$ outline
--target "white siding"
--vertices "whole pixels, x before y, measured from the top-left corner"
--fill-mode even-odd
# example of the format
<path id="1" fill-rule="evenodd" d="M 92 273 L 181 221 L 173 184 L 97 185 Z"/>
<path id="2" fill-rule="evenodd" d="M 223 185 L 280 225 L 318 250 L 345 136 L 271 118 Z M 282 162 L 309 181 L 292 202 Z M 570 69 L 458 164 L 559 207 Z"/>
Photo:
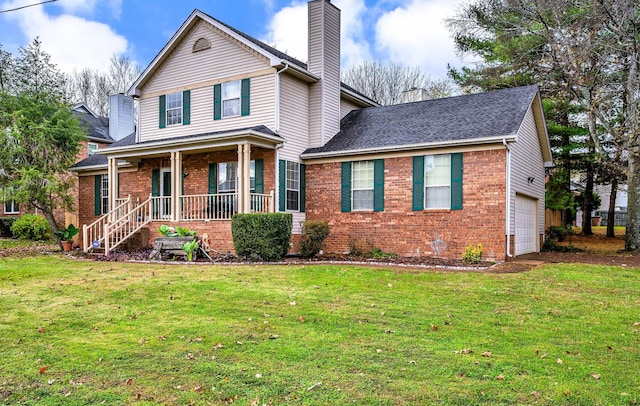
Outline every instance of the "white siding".
<path id="1" fill-rule="evenodd" d="M 309 120 L 309 85 L 288 75 L 280 75 L 280 128 L 279 133 L 285 140 L 284 147 L 278 151 L 278 158 L 290 161 L 301 162 L 299 157 L 302 152 L 308 148 Z M 300 234 L 300 225 L 306 218 L 304 213 L 293 212 L 293 234 Z"/>
<path id="2" fill-rule="evenodd" d="M 187 125 L 177 125 L 159 129 L 159 96 L 141 99 L 139 106 L 140 110 L 140 141 L 159 140 L 180 136 L 249 127 L 257 125 L 264 125 L 275 131 L 275 73 L 251 78 L 250 85 L 250 115 L 213 120 L 213 85 L 191 88 L 191 123 Z"/>
<path id="3" fill-rule="evenodd" d="M 510 144 L 511 158 L 511 192 L 509 197 L 510 207 L 510 228 L 509 232 L 512 236 L 515 232 L 515 224 L 516 206 L 515 201 L 516 193 L 536 199 L 538 204 L 538 223 L 537 227 L 538 233 L 543 233 L 544 229 L 544 219 L 545 173 L 541 147 L 537 132 L 532 108 L 530 107 L 525 116 L 517 135 L 515 143 Z M 528 180 L 533 177 L 532 183 Z"/>
<path id="4" fill-rule="evenodd" d="M 340 117 L 341 119 L 345 117 L 348 113 L 354 110 L 361 109 L 362 107 L 357 105 L 354 103 L 349 101 L 342 98 L 341 97 L 340 104 Z"/>
<path id="5" fill-rule="evenodd" d="M 217 78 L 223 78 L 240 74 L 245 74 L 270 67 L 268 61 L 261 56 L 206 22 L 201 21 L 183 39 L 142 90 L 142 98 L 145 94 L 163 92 L 180 86 L 190 86 Z M 193 44 L 200 38 L 205 38 L 211 43 L 211 48 L 206 50 L 192 53 Z"/>
<path id="6" fill-rule="evenodd" d="M 308 65 L 309 71 L 321 77 L 319 81 L 311 85 L 309 107 L 311 114 L 309 146 L 322 146 L 339 131 L 340 115 L 340 11 L 331 4 L 323 0 L 316 0 L 308 3 L 309 17 L 309 60 Z"/>

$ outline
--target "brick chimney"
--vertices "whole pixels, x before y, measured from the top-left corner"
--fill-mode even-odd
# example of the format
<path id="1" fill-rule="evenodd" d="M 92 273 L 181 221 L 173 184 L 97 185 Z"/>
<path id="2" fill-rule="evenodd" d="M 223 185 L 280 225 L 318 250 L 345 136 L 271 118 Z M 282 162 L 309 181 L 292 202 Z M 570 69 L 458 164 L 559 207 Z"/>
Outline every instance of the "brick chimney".
<path id="1" fill-rule="evenodd" d="M 339 131 L 340 121 L 340 10 L 328 0 L 313 0 L 308 3 L 308 21 L 309 27 L 308 50 L 308 70 L 321 78 L 310 86 L 310 100 L 309 104 L 310 118 L 309 143 L 311 147 L 322 146 Z"/>
<path id="2" fill-rule="evenodd" d="M 134 105 L 133 98 L 120 94 L 115 94 L 110 96 L 109 103 L 109 134 L 111 138 L 117 141 L 131 134 L 135 131 L 134 116 Z"/>

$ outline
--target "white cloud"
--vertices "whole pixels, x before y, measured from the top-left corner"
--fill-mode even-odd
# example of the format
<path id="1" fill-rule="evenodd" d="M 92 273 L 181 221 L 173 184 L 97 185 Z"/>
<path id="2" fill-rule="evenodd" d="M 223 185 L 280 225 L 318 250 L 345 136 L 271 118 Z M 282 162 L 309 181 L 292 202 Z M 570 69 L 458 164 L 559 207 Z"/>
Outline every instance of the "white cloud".
<path id="1" fill-rule="evenodd" d="M 268 32 L 264 41 L 279 50 L 286 53 L 291 56 L 303 61 L 307 61 L 307 50 L 308 46 L 307 41 L 308 34 L 307 13 L 307 7 L 306 3 L 294 1 L 291 5 L 285 7 L 273 15 L 271 20 L 268 25 Z"/>
<path id="2" fill-rule="evenodd" d="M 448 1 L 420 0 L 412 0 L 408 5 L 399 7 L 383 14 L 378 20 L 376 26 L 376 47 L 387 59 L 413 66 L 419 66 L 433 78 L 445 77 L 447 63 L 457 66 L 461 66 L 461 60 L 455 53 L 454 44 L 444 20 L 453 16 L 455 12 L 455 4 Z"/>
<path id="3" fill-rule="evenodd" d="M 264 41 L 284 52 L 303 61 L 307 61 L 308 37 L 308 14 L 306 2 L 294 1 L 274 14 L 268 26 L 268 32 Z M 364 38 L 362 16 L 366 10 L 365 0 L 337 0 L 333 3 L 341 10 L 341 44 L 342 66 L 346 67 L 366 59 L 370 59 L 369 45 Z"/>
<path id="4" fill-rule="evenodd" d="M 13 13 L 8 17 L 16 22 L 29 42 L 36 37 L 40 38 L 44 50 L 51 55 L 52 62 L 56 64 L 61 71 L 69 73 L 75 69 L 79 70 L 86 68 L 101 70 L 107 70 L 110 64 L 110 57 L 114 54 L 121 54 L 127 51 L 128 43 L 125 37 L 116 33 L 108 25 L 69 14 L 54 16 L 46 14 L 42 6 L 36 6 Z M 88 12 L 96 5 L 95 0 L 64 0 L 64 10 L 70 12 L 71 10 Z M 11 8 L 26 4 L 25 0 L 3 3 L 3 8 Z M 111 0 L 109 4 L 114 11 L 122 4 L 118 1 Z"/>

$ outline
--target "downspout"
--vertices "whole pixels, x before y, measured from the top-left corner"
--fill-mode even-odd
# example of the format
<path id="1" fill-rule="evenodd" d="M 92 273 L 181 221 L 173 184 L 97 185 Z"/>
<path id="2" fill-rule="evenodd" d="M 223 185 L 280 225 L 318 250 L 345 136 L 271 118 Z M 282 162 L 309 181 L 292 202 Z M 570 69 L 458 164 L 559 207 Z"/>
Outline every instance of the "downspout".
<path id="1" fill-rule="evenodd" d="M 511 252 L 510 237 L 510 217 L 511 187 L 511 173 L 510 150 L 505 138 L 503 138 L 503 143 L 506 149 L 506 219 L 505 223 L 506 227 L 505 231 L 506 237 L 506 253 L 507 257 L 511 258 L 512 256 Z"/>
<path id="2" fill-rule="evenodd" d="M 274 161 L 275 169 L 274 171 L 275 175 L 275 182 L 274 205 L 274 211 L 277 212 L 279 207 L 279 181 L 280 177 L 279 170 L 279 151 L 284 145 L 278 145 L 275 150 L 275 157 Z M 289 69 L 289 64 L 285 62 L 285 67 L 276 73 L 276 126 L 275 130 L 276 134 L 279 134 L 280 126 L 280 74 L 284 72 Z"/>

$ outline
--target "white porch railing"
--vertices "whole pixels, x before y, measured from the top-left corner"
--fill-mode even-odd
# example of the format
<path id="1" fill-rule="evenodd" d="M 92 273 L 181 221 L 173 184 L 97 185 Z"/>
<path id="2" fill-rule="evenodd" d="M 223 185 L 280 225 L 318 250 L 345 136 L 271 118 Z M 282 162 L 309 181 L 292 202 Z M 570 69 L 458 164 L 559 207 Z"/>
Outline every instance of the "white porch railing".
<path id="1" fill-rule="evenodd" d="M 130 196 L 125 199 L 117 199 L 118 205 L 112 210 L 89 225 L 83 225 L 83 239 L 85 252 L 90 250 L 95 242 L 97 246 L 103 246 L 106 255 L 115 248 L 151 221 L 166 221 L 171 219 L 171 197 L 157 196 L 151 196 L 146 200 L 133 208 Z M 230 220 L 237 211 L 238 205 L 238 195 L 234 193 L 220 194 L 186 195 L 180 197 L 181 209 L 179 217 L 180 221 Z M 251 194 L 250 198 L 251 212 L 275 212 L 275 201 L 273 191 L 268 194 Z"/>
<path id="2" fill-rule="evenodd" d="M 152 204 L 153 199 L 151 197 L 137 206 L 115 221 L 104 224 L 104 236 L 105 234 L 104 245 L 105 255 L 122 243 L 151 221 L 152 217 L 151 214 L 153 209 Z"/>
<path id="3" fill-rule="evenodd" d="M 95 240 L 98 245 L 104 243 L 104 226 L 109 222 L 116 220 L 127 212 L 131 210 L 131 198 L 130 195 L 124 199 L 118 199 L 118 205 L 108 213 L 105 214 L 89 225 L 83 225 L 83 250 L 86 252 L 91 249 Z"/>

